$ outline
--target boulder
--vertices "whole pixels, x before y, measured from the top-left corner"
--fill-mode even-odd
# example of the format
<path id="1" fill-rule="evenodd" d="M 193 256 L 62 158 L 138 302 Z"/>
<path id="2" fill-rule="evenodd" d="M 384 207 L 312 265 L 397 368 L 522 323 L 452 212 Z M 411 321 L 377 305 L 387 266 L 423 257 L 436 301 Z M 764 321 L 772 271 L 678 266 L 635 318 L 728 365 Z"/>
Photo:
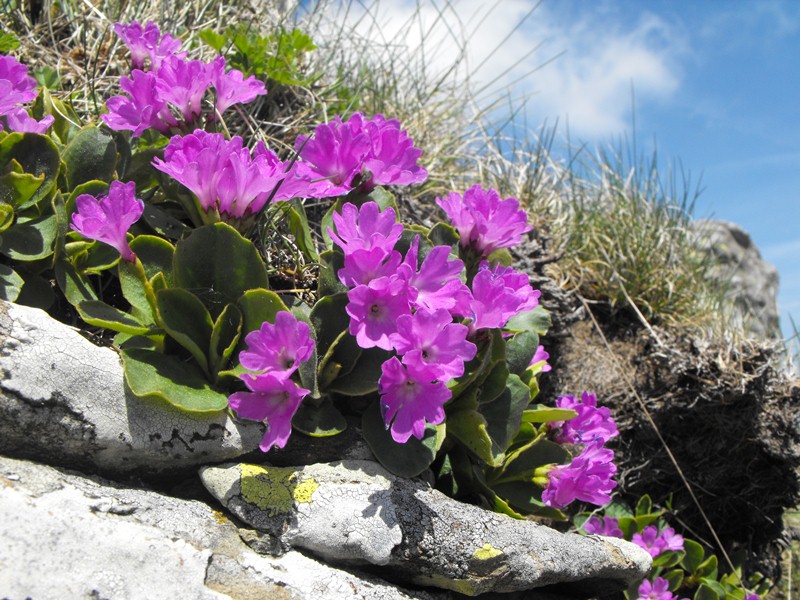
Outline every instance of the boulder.
<path id="1" fill-rule="evenodd" d="M 614 538 L 563 533 L 532 521 L 522 521 L 450 499 L 421 481 L 395 477 L 376 463 L 367 461 L 343 461 L 336 463 L 311 465 L 294 469 L 245 464 L 234 464 L 203 468 L 200 473 L 205 486 L 234 516 L 272 537 L 271 550 L 302 548 L 333 564 L 374 565 L 408 583 L 452 590 L 471 596 L 491 592 L 519 592 L 557 584 L 578 596 L 618 591 L 641 579 L 652 565 L 649 554 L 634 544 Z"/>

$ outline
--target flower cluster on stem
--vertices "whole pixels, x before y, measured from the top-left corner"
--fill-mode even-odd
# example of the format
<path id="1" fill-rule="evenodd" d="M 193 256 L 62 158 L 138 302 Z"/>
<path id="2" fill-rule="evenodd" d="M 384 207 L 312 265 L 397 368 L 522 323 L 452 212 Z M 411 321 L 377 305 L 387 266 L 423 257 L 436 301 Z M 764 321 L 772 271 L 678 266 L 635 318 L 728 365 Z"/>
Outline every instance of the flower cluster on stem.
<path id="1" fill-rule="evenodd" d="M 54 122 L 54 116 L 48 115 L 39 121 L 31 117 L 27 111 L 22 105 L 35 99 L 37 95 L 37 87 L 36 80 L 28 75 L 28 68 L 11 56 L 0 55 L 0 118 L 0 132 L 4 129 L 3 119 L 9 130 L 24 133 L 31 133 L 44 134 Z"/>

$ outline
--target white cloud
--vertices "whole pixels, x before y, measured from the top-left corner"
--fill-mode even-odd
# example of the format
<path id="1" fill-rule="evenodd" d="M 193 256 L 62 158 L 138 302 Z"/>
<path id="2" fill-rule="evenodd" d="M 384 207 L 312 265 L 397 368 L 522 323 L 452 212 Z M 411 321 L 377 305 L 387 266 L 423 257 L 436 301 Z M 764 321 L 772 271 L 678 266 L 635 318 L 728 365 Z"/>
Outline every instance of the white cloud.
<path id="1" fill-rule="evenodd" d="M 580 4 L 581 15 L 563 15 L 564 3 L 539 4 L 531 0 L 509 0 L 488 4 L 482 0 L 422 1 L 418 2 L 384 0 L 373 4 L 352 6 L 348 16 L 350 23 L 359 23 L 360 33 L 407 46 L 413 54 L 423 48 L 433 72 L 444 72 L 456 62 L 466 42 L 466 64 L 460 75 L 470 74 L 474 90 L 491 85 L 481 96 L 485 104 L 506 94 L 510 85 L 513 97 L 527 97 L 528 123 L 534 126 L 543 121 L 568 120 L 571 133 L 583 138 L 621 133 L 629 128 L 632 85 L 639 107 L 643 102 L 667 100 L 678 90 L 681 76 L 678 61 L 685 52 L 686 43 L 670 24 L 655 15 L 645 12 L 633 19 L 633 24 L 624 24 L 619 15 L 592 9 L 591 4 Z M 373 26 L 365 26 L 365 13 L 375 20 Z"/>

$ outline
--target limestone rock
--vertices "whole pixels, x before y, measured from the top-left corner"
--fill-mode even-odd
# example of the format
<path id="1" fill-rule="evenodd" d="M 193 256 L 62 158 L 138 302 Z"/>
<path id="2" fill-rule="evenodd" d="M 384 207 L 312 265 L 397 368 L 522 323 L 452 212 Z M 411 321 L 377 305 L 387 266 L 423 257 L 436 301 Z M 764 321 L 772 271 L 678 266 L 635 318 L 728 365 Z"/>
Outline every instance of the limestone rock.
<path id="1" fill-rule="evenodd" d="M 198 465 L 229 460 L 256 449 L 264 431 L 260 424 L 232 421 L 227 414 L 197 415 L 180 411 L 161 401 L 137 398 L 124 385 L 122 367 L 117 353 L 112 349 L 95 346 L 75 330 L 51 318 L 41 310 L 0 301 L 0 452 L 7 455 L 30 458 L 51 464 L 93 469 L 108 474 L 141 471 L 147 474 L 165 473 L 193 469 Z"/>
<path id="2" fill-rule="evenodd" d="M 698 235 L 698 247 L 709 256 L 712 262 L 711 275 L 725 287 L 734 307 L 734 318 L 742 329 L 758 339 L 780 338 L 779 313 L 777 304 L 778 282 L 778 272 L 775 266 L 763 260 L 758 249 L 747 232 L 735 223 L 712 220 L 699 220 L 693 225 Z"/>
<path id="3" fill-rule="evenodd" d="M 645 575 L 651 564 L 651 557 L 635 544 L 612 538 L 561 533 L 531 521 L 521 521 L 452 500 L 422 482 L 394 477 L 373 461 L 346 461 L 295 468 L 234 464 L 203 468 L 200 475 L 207 489 L 238 518 L 275 538 L 274 547 L 306 549 L 332 563 L 379 566 L 413 584 L 430 585 L 471 595 L 493 592 L 515 592 L 559 584 L 575 592 L 605 593 L 624 588 Z"/>
<path id="4" fill-rule="evenodd" d="M 89 479 L 33 463 L 0 457 L 0 580 L 3 598 L 34 598 L 42 600 L 69 598 L 111 598 L 118 600 L 145 598 L 186 598 L 207 600 L 268 598 L 275 599 L 342 600 L 447 599 L 445 593 L 405 590 L 374 577 L 335 569 L 294 551 L 275 557 L 262 556 L 249 548 L 241 539 L 234 524 L 204 503 L 167 497 L 151 491 L 120 488 L 103 480 Z"/>

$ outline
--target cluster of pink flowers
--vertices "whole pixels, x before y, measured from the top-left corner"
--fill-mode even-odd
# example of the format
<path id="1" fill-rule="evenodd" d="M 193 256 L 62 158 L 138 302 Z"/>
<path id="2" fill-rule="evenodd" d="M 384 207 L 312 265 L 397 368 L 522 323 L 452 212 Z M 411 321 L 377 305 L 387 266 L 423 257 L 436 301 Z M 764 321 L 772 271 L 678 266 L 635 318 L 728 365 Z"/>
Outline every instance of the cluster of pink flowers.
<path id="1" fill-rule="evenodd" d="M 598 408 L 596 396 L 585 391 L 579 401 L 572 396 L 561 397 L 556 402 L 557 407 L 575 410 L 578 414 L 568 421 L 552 424 L 557 428 L 553 437 L 558 443 L 579 444 L 585 446 L 582 452 L 567 465 L 556 466 L 549 473 L 549 482 L 542 495 L 542 499 L 545 504 L 561 509 L 576 499 L 598 505 L 607 504 L 611 499 L 611 493 L 616 484 L 612 479 L 617 469 L 613 462 L 614 453 L 603 445 L 609 440 L 619 434 L 608 408 Z"/>
<path id="2" fill-rule="evenodd" d="M 446 198 L 436 198 L 437 204 L 443 209 L 459 233 L 462 248 L 471 249 L 480 257 L 488 257 L 495 249 L 512 247 L 522 241 L 522 235 L 532 229 L 527 223 L 527 216 L 515 198 L 501 199 L 497 191 L 490 189 L 486 191 L 477 183 L 462 195 L 452 191 Z"/>
<path id="3" fill-rule="evenodd" d="M 189 135 L 172 137 L 164 152 L 164 158 L 154 158 L 153 165 L 182 184 L 195 194 L 200 207 L 204 212 L 233 219 L 238 219 L 259 213 L 268 201 L 274 202 L 310 195 L 314 188 L 314 184 L 305 179 L 298 177 L 296 169 L 288 162 L 282 161 L 260 141 L 253 152 L 243 146 L 242 137 L 236 136 L 227 141 L 222 134 L 196 130 Z"/>
<path id="4" fill-rule="evenodd" d="M 656 557 L 663 552 L 668 551 L 680 551 L 684 549 L 684 542 L 683 538 L 680 534 L 676 534 L 673 528 L 667 527 L 660 531 L 657 527 L 652 525 L 644 528 L 643 532 L 634 534 L 631 541 L 647 551 L 652 557 Z"/>
<path id="5" fill-rule="evenodd" d="M 213 87 L 215 94 L 215 110 L 220 114 L 234 104 L 250 102 L 266 92 L 264 84 L 252 76 L 245 79 L 241 72 L 234 69 L 227 71 L 224 56 L 209 63 L 198 60 L 186 60 L 186 52 L 178 52 L 181 42 L 168 34 L 162 34 L 152 21 L 144 25 L 134 22 L 130 24 L 115 23 L 115 31 L 130 49 L 133 69 L 131 76 L 120 78 L 120 85 L 126 94 L 109 98 L 106 103 L 109 112 L 101 117 L 110 128 L 117 130 L 131 130 L 135 138 L 149 128 L 165 133 L 179 126 L 177 115 L 188 126 L 194 124 L 202 113 L 202 103 L 207 92 Z"/>
<path id="6" fill-rule="evenodd" d="M 97 240 L 110 245 L 119 251 L 123 259 L 134 263 L 135 257 L 127 241 L 127 231 L 142 215 L 144 208 L 144 202 L 135 196 L 135 184 L 131 182 L 112 181 L 107 195 L 97 197 L 87 194 L 81 194 L 76 199 L 76 211 L 72 216 L 71 228 L 86 238 Z"/>
<path id="7" fill-rule="evenodd" d="M 276 314 L 274 323 L 264 322 L 259 330 L 249 333 L 245 338 L 248 349 L 240 353 L 239 360 L 244 368 L 257 372 L 244 374 L 240 377 L 250 391 L 235 392 L 229 398 L 229 405 L 240 417 L 251 420 L 266 422 L 267 430 L 260 444 L 261 451 L 268 452 L 273 446 L 284 447 L 291 433 L 291 422 L 303 399 L 311 391 L 298 385 L 291 377 L 302 363 L 308 360 L 314 351 L 314 341 L 310 336 L 310 327 L 287 311 L 281 311 Z"/>
<path id="8" fill-rule="evenodd" d="M 403 443 L 412 435 L 422 438 L 426 422 L 439 425 L 444 419 L 444 404 L 452 394 L 445 383 L 464 374 L 464 363 L 475 356 L 477 348 L 468 338 L 481 328 L 503 327 L 512 316 L 536 306 L 540 292 L 533 291 L 526 276 L 501 266 L 492 268 L 485 262 L 474 277 L 471 290 L 461 279 L 464 269 L 463 261 L 451 258 L 449 246 L 435 246 L 420 260 L 419 237 L 415 237 L 404 257 L 394 248 L 404 230 L 391 207 L 381 211 L 375 202 L 366 202 L 359 208 L 348 202 L 332 217 L 337 230 L 328 233 L 344 254 L 344 267 L 337 273 L 341 282 L 349 287 L 347 312 L 350 317 L 350 330 L 360 347 L 393 350 L 397 353 L 383 364 L 379 387 L 384 418 L 394 440 Z M 464 317 L 470 320 L 470 326 L 457 322 Z"/>
<path id="9" fill-rule="evenodd" d="M 672 594 L 669 590 L 669 581 L 660 577 L 656 577 L 652 581 L 645 579 L 640 585 L 637 591 L 638 595 L 637 600 L 678 600 L 678 597 Z M 685 598 L 681 600 L 689 600 Z"/>
<path id="10" fill-rule="evenodd" d="M 427 171 L 417 163 L 423 151 L 416 148 L 405 130 L 401 130 L 399 121 L 395 119 L 388 120 L 380 113 L 367 121 L 361 112 L 356 112 L 345 122 L 337 115 L 332 122 L 318 125 L 312 137 L 299 135 L 296 141 L 296 150 L 303 161 L 299 166 L 300 174 L 312 180 L 325 182 L 325 186 L 319 190 L 320 197 L 344 195 L 356 188 L 368 194 L 376 185 L 409 185 L 423 182 L 427 177 Z"/>
<path id="11" fill-rule="evenodd" d="M 44 134 L 54 121 L 54 117 L 50 115 L 45 116 L 40 122 L 33 119 L 22 105 L 35 99 L 37 95 L 37 85 L 35 79 L 29 76 L 27 67 L 10 56 L 0 55 L 0 116 L 4 118 L 9 130 L 23 133 L 31 133 Z M 0 132 L 4 127 L 2 120 L 0 120 Z"/>

